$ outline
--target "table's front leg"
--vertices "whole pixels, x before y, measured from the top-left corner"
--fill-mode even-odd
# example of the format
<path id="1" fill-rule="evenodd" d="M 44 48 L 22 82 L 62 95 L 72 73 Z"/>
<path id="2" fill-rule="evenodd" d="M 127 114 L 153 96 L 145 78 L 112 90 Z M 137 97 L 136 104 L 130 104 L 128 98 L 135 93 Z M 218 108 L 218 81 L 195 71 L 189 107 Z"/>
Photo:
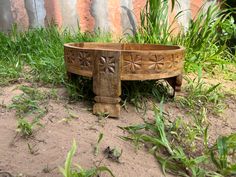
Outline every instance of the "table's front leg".
<path id="1" fill-rule="evenodd" d="M 95 57 L 93 75 L 93 90 L 96 96 L 95 97 L 95 102 L 96 102 L 93 107 L 93 113 L 95 114 L 99 114 L 104 113 L 109 114 L 110 117 L 119 117 L 120 115 L 120 103 L 119 105 L 120 99 L 121 90 L 120 69 L 120 52 L 106 51 L 97 51 Z"/>

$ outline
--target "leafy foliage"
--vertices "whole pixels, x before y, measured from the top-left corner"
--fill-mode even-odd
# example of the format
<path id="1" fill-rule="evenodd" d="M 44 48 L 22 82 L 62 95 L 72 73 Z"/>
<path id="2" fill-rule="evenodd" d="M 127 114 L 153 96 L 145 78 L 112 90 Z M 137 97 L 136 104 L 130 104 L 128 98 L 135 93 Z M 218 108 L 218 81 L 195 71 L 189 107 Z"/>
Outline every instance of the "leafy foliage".
<path id="1" fill-rule="evenodd" d="M 171 87 L 165 82 L 163 81 L 157 81 L 153 80 L 155 81 L 134 81 L 122 82 L 122 93 L 121 97 L 124 103 L 124 107 L 126 102 L 128 102 L 134 105 L 138 111 L 142 110 L 146 111 L 148 99 L 150 100 L 151 99 L 156 102 L 156 101 L 160 102 L 163 96 L 165 99 L 165 101 L 170 100 L 172 100 L 171 99 L 173 95 Z"/>
<path id="2" fill-rule="evenodd" d="M 105 35 L 98 33 L 71 33 L 67 28 L 63 31 L 59 31 L 57 25 L 52 25 L 45 29 L 43 28 L 30 29 L 25 32 L 18 32 L 16 25 L 8 35 L 0 32 L 0 77 L 3 79 L 0 84 L 6 84 L 10 82 L 16 82 L 18 79 L 20 77 L 45 83 L 58 84 L 66 84 L 65 69 L 63 55 L 63 44 L 69 42 L 104 41 L 111 41 L 111 38 L 109 34 Z"/>
<path id="3" fill-rule="evenodd" d="M 168 44 L 172 44 L 181 45 L 186 48 L 185 63 L 185 71 L 189 72 L 193 72 L 198 71 L 199 67 L 210 72 L 215 66 L 220 65 L 224 65 L 232 62 L 236 63 L 235 56 L 230 53 L 230 49 L 226 45 L 234 34 L 234 25 L 232 25 L 232 18 L 229 16 L 233 13 L 235 13 L 235 9 L 221 10 L 219 4 L 214 4 L 210 6 L 206 11 L 204 5 L 194 19 L 190 21 L 188 29 L 180 29 L 178 35 L 173 34 L 174 29 L 173 24 L 177 22 L 179 17 L 181 16 L 183 12 L 179 12 L 174 18 L 172 22 L 169 22 L 168 17 L 168 1 L 152 0 L 148 0 L 144 9 L 140 14 L 141 20 L 141 26 L 135 36 L 130 38 L 131 42 L 145 43 Z M 173 6 L 176 3 L 172 2 Z M 229 14 L 228 11 L 232 11 Z"/>
<path id="4" fill-rule="evenodd" d="M 204 139 L 205 146 L 201 146 L 206 149 L 202 149 L 201 154 L 194 154 L 192 150 L 186 148 L 185 138 L 182 136 L 183 141 L 179 143 L 177 137 L 178 133 L 182 132 L 177 122 L 171 123 L 165 123 L 166 118 L 163 113 L 162 107 L 158 108 L 154 106 L 155 118 L 155 123 L 150 123 L 146 122 L 143 124 L 137 125 L 133 125 L 126 127 L 121 128 L 131 133 L 129 137 L 123 137 L 123 139 L 133 141 L 137 144 L 138 143 L 147 144 L 151 151 L 154 155 L 157 160 L 161 165 L 164 173 L 169 172 L 175 175 L 184 176 L 203 176 L 229 176 L 235 174 L 235 167 L 236 163 L 231 161 L 226 160 L 230 158 L 233 159 L 235 152 L 235 140 L 236 134 L 224 137 L 219 137 L 214 145 L 210 149 L 207 145 L 208 137 L 207 133 L 208 127 L 207 125 L 203 130 L 196 136 L 195 131 L 199 132 L 199 130 L 192 127 L 188 130 L 194 130 L 188 133 L 194 134 L 194 141 L 196 141 L 200 138 Z M 216 166 L 216 168 L 209 167 L 209 163 Z"/>
<path id="5" fill-rule="evenodd" d="M 73 144 L 70 151 L 68 152 L 64 168 L 60 168 L 60 170 L 62 173 L 64 177 L 91 177 L 96 176 L 100 173 L 103 172 L 107 172 L 112 176 L 114 177 L 113 173 L 107 167 L 103 166 L 93 168 L 86 170 L 88 169 L 83 169 L 82 167 L 77 164 L 76 167 L 79 169 L 77 170 L 72 169 L 72 159 L 76 152 L 77 146 L 75 141 L 73 141 Z"/>
<path id="6" fill-rule="evenodd" d="M 183 108 L 187 108 L 189 113 L 190 112 L 197 114 L 203 108 L 209 108 L 207 109 L 211 111 L 211 113 L 219 114 L 217 113 L 222 113 L 225 107 L 225 104 L 223 103 L 224 97 L 223 93 L 219 92 L 220 83 L 210 86 L 208 85 L 202 80 L 201 75 L 197 75 L 199 76 L 193 79 L 192 79 L 186 76 L 185 78 L 187 82 L 187 83 L 184 89 L 186 91 L 186 95 L 182 96 L 178 96 L 176 99 L 177 104 L 181 105 Z"/>
<path id="7" fill-rule="evenodd" d="M 44 94 L 37 90 L 37 89 L 26 86 L 20 86 L 20 90 L 24 92 L 20 95 L 13 98 L 12 103 L 9 107 L 11 109 L 17 110 L 16 111 L 16 113 L 19 118 L 23 117 L 29 114 L 29 113 L 33 113 L 36 114 L 36 117 L 39 118 L 43 116 L 46 112 L 47 110 L 41 108 L 40 105 L 46 100 L 47 96 L 48 95 Z"/>
<path id="8" fill-rule="evenodd" d="M 33 133 L 34 127 L 37 125 L 41 126 L 41 124 L 37 121 L 39 120 L 34 120 L 32 123 L 28 122 L 25 118 L 22 118 L 18 119 L 17 131 L 20 132 L 23 137 L 28 137 L 32 135 Z"/>
<path id="9" fill-rule="evenodd" d="M 228 136 L 222 136 L 218 138 L 216 143 L 215 144 L 210 150 L 211 159 L 214 164 L 217 168 L 219 172 L 220 173 L 225 176 L 236 175 L 236 163 L 235 159 L 236 151 L 236 133 L 235 133 Z"/>

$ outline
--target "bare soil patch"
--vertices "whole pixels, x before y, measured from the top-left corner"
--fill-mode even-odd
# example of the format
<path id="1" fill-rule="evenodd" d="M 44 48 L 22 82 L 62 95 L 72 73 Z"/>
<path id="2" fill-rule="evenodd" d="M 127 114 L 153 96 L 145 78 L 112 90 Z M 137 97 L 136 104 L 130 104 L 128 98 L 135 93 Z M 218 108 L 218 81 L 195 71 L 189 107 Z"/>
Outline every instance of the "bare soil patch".
<path id="1" fill-rule="evenodd" d="M 79 163 L 83 168 L 89 168 L 99 164 L 108 166 L 117 177 L 127 177 L 144 176 L 146 177 L 163 176 L 161 169 L 154 157 L 144 147 L 136 151 L 133 144 L 129 142 L 124 141 L 119 137 L 127 134 L 122 130 L 117 126 L 126 126 L 143 122 L 143 118 L 136 111 L 134 107 L 128 105 L 128 111 L 122 110 L 120 119 L 106 119 L 100 120 L 91 113 L 91 105 L 84 103 L 80 103 L 68 104 L 66 92 L 64 88 L 58 88 L 59 100 L 51 99 L 47 105 L 48 113 L 40 120 L 44 127 L 36 129 L 32 138 L 25 139 L 20 137 L 16 137 L 16 133 L 17 119 L 14 111 L 7 108 L 11 103 L 13 97 L 22 93 L 18 88 L 18 84 L 0 88 L 0 155 L 0 171 L 6 171 L 15 176 L 36 177 L 58 177 L 62 176 L 57 167 L 63 166 L 67 154 L 72 144 L 74 138 L 78 145 L 78 150 L 74 160 L 75 163 Z M 212 115 L 209 118 L 211 124 L 210 129 L 210 135 L 213 140 L 219 135 L 229 134 L 236 131 L 236 98 L 233 96 L 227 98 L 227 107 L 221 117 Z M 120 163 L 110 161 L 109 159 L 104 158 L 102 151 L 108 147 L 122 149 L 123 153 L 120 159 Z M 185 111 L 175 106 L 175 103 L 165 103 L 165 111 L 173 118 L 184 115 Z M 94 147 L 100 133 L 105 134 L 100 145 L 100 151 L 97 157 L 93 155 Z M 153 116 L 152 110 L 149 110 L 144 118 L 152 120 Z M 42 87 L 38 89 L 46 91 L 51 89 Z M 29 145 L 35 153 L 30 153 Z M 68 119 L 72 113 L 74 119 Z M 108 176 L 106 173 L 100 176 Z"/>

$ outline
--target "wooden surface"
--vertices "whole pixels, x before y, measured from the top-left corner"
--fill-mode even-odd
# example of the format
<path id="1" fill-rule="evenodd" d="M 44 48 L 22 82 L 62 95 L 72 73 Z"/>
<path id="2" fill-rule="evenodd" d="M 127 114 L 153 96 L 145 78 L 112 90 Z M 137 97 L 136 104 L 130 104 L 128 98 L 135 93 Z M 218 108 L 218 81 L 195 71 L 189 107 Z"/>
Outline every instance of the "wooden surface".
<path id="1" fill-rule="evenodd" d="M 93 79 L 93 90 L 96 95 L 95 98 L 96 103 L 94 104 L 93 111 L 94 114 L 98 114 L 105 113 L 109 114 L 110 117 L 119 117 L 120 115 L 120 103 L 119 105 L 120 99 L 119 97 L 121 93 L 120 67 L 120 56 L 121 52 L 119 51 L 96 51 L 95 54 L 94 62 Z"/>
<path id="2" fill-rule="evenodd" d="M 94 66 L 94 51 L 92 50 L 86 50 L 74 48 L 69 48 L 65 47 L 64 50 L 64 55 L 66 67 L 68 72 L 88 77 L 92 77 L 92 73 Z"/>
<path id="3" fill-rule="evenodd" d="M 119 97 L 121 93 L 121 80 L 142 80 L 165 79 L 172 86 L 175 91 L 180 91 L 182 83 L 182 73 L 184 62 L 184 48 L 177 46 L 171 46 L 148 44 L 133 44 L 111 43 L 70 43 L 64 45 L 65 65 L 66 63 L 67 72 L 88 77 L 93 77 L 93 90 L 96 95 L 95 99 L 96 103 L 94 104 L 93 111 L 94 114 L 108 113 L 112 117 L 119 117 L 120 112 Z"/>
<path id="4" fill-rule="evenodd" d="M 122 68 L 121 79 L 124 80 L 143 80 L 160 79 L 169 77 L 173 77 L 177 75 L 181 74 L 183 66 L 183 53 L 181 50 L 177 51 L 168 51 L 162 50 L 164 51 L 149 51 L 143 52 L 139 51 L 129 52 L 124 51 L 122 57 L 123 55 L 122 62 Z"/>

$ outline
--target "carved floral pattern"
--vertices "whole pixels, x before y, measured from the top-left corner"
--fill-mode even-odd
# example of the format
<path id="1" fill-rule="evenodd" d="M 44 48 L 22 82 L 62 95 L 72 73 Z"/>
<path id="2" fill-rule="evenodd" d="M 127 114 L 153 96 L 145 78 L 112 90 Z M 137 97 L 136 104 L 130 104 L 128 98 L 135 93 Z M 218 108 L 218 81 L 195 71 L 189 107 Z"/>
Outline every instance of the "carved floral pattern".
<path id="1" fill-rule="evenodd" d="M 76 54 L 74 50 L 68 50 L 68 48 L 65 52 L 65 54 L 66 60 L 68 64 L 74 64 L 76 59 Z"/>
<path id="2" fill-rule="evenodd" d="M 124 69 L 125 67 L 127 71 L 130 72 L 135 73 L 136 71 L 141 69 L 142 59 L 143 58 L 139 55 L 138 55 L 133 54 L 129 55 L 125 57 L 124 58 Z"/>
<path id="3" fill-rule="evenodd" d="M 105 56 L 101 56 L 100 58 L 100 62 L 99 67 L 100 65 L 100 70 L 101 72 L 109 74 L 110 73 L 115 73 L 115 58 L 113 56 L 109 57 Z"/>
<path id="4" fill-rule="evenodd" d="M 166 55 L 165 65 L 165 69 L 170 70 L 176 66 L 176 64 L 174 62 L 175 57 L 174 54 L 168 54 L 170 55 Z"/>
<path id="5" fill-rule="evenodd" d="M 182 59 L 182 53 L 177 53 L 179 54 L 153 54 L 141 56 L 136 54 L 129 54 L 124 55 L 123 60 L 123 72 L 128 73 L 156 73 L 165 72 L 173 69 L 174 70 L 179 67 L 179 64 Z"/>
<path id="6" fill-rule="evenodd" d="M 68 50 L 65 50 L 65 54 L 66 62 L 70 65 L 79 65 L 80 67 L 80 69 L 86 70 L 90 70 L 92 67 L 92 59 L 90 53 L 88 52 L 79 51 L 79 52 L 75 50 L 70 49 L 66 49 Z"/>
<path id="7" fill-rule="evenodd" d="M 78 55 L 77 59 L 78 57 L 80 67 L 86 69 L 84 68 L 88 68 L 88 70 L 91 66 L 91 57 L 89 53 L 87 52 L 80 52 L 79 51 Z"/>
<path id="8" fill-rule="evenodd" d="M 176 54 L 174 55 L 173 53 L 173 60 L 174 64 L 178 64 L 181 60 L 183 58 L 183 54 L 181 53 Z"/>
<path id="9" fill-rule="evenodd" d="M 164 61 L 165 57 L 162 55 L 158 55 L 157 54 L 153 55 L 150 59 L 150 64 L 148 68 L 151 70 L 159 71 L 164 68 Z"/>

